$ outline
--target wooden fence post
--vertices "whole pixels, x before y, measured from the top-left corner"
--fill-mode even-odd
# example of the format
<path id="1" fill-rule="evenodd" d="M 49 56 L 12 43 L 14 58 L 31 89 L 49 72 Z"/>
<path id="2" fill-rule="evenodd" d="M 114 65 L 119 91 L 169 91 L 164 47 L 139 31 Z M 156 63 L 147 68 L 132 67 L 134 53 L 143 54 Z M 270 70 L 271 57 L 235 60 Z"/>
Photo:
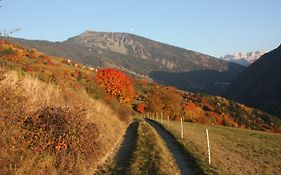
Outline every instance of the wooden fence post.
<path id="1" fill-rule="evenodd" d="M 209 138 L 208 129 L 206 129 L 207 140 L 208 150 L 209 166 L 210 164 L 211 166 L 211 158 L 210 147 Z"/>
<path id="2" fill-rule="evenodd" d="M 158 113 L 156 113 L 157 121 L 158 123 L 159 121 L 159 117 Z"/>
<path id="3" fill-rule="evenodd" d="M 170 128 L 170 124 L 169 117 L 168 115 L 168 130 Z"/>
<path id="4" fill-rule="evenodd" d="M 183 123 L 183 119 L 181 117 L 181 138 L 184 138 L 184 134 Z"/>

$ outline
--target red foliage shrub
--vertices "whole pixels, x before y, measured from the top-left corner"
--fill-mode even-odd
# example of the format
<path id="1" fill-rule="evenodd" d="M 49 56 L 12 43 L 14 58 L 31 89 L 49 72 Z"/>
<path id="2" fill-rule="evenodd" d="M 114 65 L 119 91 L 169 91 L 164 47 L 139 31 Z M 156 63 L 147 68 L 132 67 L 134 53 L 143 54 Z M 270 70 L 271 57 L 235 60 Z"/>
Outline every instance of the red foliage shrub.
<path id="1" fill-rule="evenodd" d="M 24 67 L 24 71 L 28 72 L 32 72 L 33 71 L 33 67 L 30 65 L 28 65 Z"/>
<path id="2" fill-rule="evenodd" d="M 131 78 L 124 74 L 124 73 L 113 68 L 107 68 L 99 70 L 94 78 L 95 82 L 106 91 L 106 92 L 115 97 L 121 102 L 129 104 L 131 103 L 135 95 L 134 87 Z"/>
<path id="3" fill-rule="evenodd" d="M 214 107 L 210 104 L 209 105 L 209 100 L 205 98 L 202 98 L 201 100 L 201 104 L 202 108 L 206 111 L 214 111 Z"/>
<path id="4" fill-rule="evenodd" d="M 209 118 L 213 119 L 215 122 L 215 124 L 220 125 L 224 125 L 223 118 L 216 113 L 214 112 L 207 112 L 206 114 L 208 117 Z"/>
<path id="5" fill-rule="evenodd" d="M 13 54 L 6 54 L 4 58 L 10 60 L 15 60 L 15 55 Z"/>
<path id="6" fill-rule="evenodd" d="M 30 52 L 28 52 L 26 56 L 32 59 L 36 59 L 36 55 Z"/>
<path id="7" fill-rule="evenodd" d="M 203 124 L 208 124 L 209 122 L 207 117 L 203 116 L 199 116 L 197 119 L 197 122 Z"/>
<path id="8" fill-rule="evenodd" d="M 70 74 L 68 70 L 64 70 L 63 73 L 64 73 L 64 77 L 65 79 L 69 79 L 70 78 Z"/>
<path id="9" fill-rule="evenodd" d="M 82 73 L 80 71 L 76 70 L 75 70 L 73 74 L 73 77 L 78 80 L 80 80 L 82 77 Z"/>
<path id="10" fill-rule="evenodd" d="M 189 102 L 185 107 L 185 109 L 191 111 L 195 111 L 197 107 L 193 102 Z"/>
<path id="11" fill-rule="evenodd" d="M 40 64 L 41 62 L 43 65 L 44 61 L 44 60 L 40 58 L 41 59 L 37 59 L 36 62 L 36 63 Z"/>
<path id="12" fill-rule="evenodd" d="M 143 113 L 145 112 L 145 108 L 143 104 L 142 103 L 138 103 L 136 109 L 138 112 Z"/>
<path id="13" fill-rule="evenodd" d="M 53 63 L 50 58 L 49 56 L 45 55 L 43 57 L 46 61 L 48 66 L 49 65 L 53 65 Z"/>
<path id="14" fill-rule="evenodd" d="M 16 57 L 18 60 L 22 60 L 24 58 L 24 54 L 22 52 L 18 52 L 16 53 Z"/>
<path id="15" fill-rule="evenodd" d="M 142 86 L 144 86 L 144 87 L 148 85 L 148 84 L 147 80 L 143 79 L 141 81 Z"/>

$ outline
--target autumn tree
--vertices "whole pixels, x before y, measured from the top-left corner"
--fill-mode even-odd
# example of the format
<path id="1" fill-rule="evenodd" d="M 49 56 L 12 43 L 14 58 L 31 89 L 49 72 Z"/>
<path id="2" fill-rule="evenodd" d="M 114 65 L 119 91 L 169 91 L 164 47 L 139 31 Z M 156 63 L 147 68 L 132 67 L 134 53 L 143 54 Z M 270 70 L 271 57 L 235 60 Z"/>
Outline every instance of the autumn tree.
<path id="1" fill-rule="evenodd" d="M 177 93 L 176 89 L 167 87 L 157 86 L 155 86 L 151 88 L 147 96 L 147 102 L 146 107 L 147 105 L 147 111 L 152 112 L 164 112 L 167 116 L 168 114 L 171 118 L 175 119 L 180 117 L 182 112 L 181 104 L 182 102 L 182 97 Z"/>
<path id="2" fill-rule="evenodd" d="M 132 101 L 135 95 L 134 87 L 131 78 L 122 72 L 117 70 L 113 68 L 107 68 L 99 70 L 94 78 L 95 82 L 101 87 L 108 93 L 112 96 L 116 97 L 119 101 L 123 103 L 130 104 Z"/>

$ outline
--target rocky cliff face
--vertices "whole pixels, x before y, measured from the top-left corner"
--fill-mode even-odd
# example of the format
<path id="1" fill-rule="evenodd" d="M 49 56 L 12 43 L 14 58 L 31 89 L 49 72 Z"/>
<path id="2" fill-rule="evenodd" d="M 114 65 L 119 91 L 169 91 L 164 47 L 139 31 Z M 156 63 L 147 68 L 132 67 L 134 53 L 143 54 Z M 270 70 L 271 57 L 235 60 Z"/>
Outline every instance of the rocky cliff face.
<path id="1" fill-rule="evenodd" d="M 126 57 L 126 59 L 140 59 L 146 62 L 151 62 L 148 64 L 157 66 L 157 70 L 173 71 L 178 72 L 186 72 L 194 70 L 216 70 L 221 72 L 229 70 L 228 63 L 213 57 L 196 52 L 172 46 L 154 41 L 138 36 L 126 33 L 95 32 L 91 31 L 87 31 L 83 33 L 66 41 L 66 43 L 75 43 L 79 45 L 87 48 L 88 50 L 99 54 L 105 56 L 109 53 L 119 54 L 122 57 Z"/>
<path id="2" fill-rule="evenodd" d="M 101 53 L 103 52 L 101 50 L 104 49 L 108 50 L 122 54 L 128 54 L 128 48 L 132 48 L 132 50 L 136 53 L 140 54 L 141 56 L 145 58 L 146 56 L 144 53 L 143 47 L 144 46 L 139 43 L 134 41 L 133 39 L 129 38 L 129 34 L 123 33 L 107 33 L 105 32 L 101 33 L 95 32 L 87 31 L 77 36 L 79 37 L 74 37 L 73 40 L 74 41 L 81 44 L 86 47 L 92 48 L 96 48 L 102 49 L 100 50 L 98 51 Z"/>

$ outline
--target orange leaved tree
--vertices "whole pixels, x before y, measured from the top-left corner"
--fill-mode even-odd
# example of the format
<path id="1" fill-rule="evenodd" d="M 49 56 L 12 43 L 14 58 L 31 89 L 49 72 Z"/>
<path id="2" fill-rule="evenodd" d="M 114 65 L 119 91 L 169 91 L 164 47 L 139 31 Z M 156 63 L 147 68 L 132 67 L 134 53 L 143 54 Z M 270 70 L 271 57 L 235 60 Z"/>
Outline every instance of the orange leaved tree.
<path id="1" fill-rule="evenodd" d="M 94 78 L 95 82 L 105 90 L 106 92 L 115 97 L 121 102 L 123 103 L 130 104 L 132 101 L 135 95 L 133 83 L 130 77 L 129 77 L 122 72 L 117 70 L 113 68 L 106 68 L 99 70 Z"/>

